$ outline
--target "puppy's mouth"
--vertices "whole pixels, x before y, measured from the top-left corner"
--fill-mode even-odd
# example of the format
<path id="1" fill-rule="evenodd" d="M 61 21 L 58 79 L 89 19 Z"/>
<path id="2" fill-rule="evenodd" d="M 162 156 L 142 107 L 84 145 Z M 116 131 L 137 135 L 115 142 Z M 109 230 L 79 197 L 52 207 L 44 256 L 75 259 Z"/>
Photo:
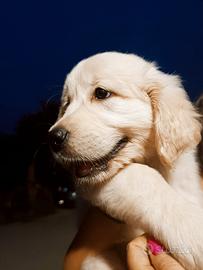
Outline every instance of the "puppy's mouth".
<path id="1" fill-rule="evenodd" d="M 119 151 L 125 147 L 128 142 L 128 138 L 126 137 L 124 137 L 120 140 L 119 140 L 110 152 L 101 158 L 96 160 L 86 160 L 74 161 L 70 164 L 76 177 L 78 178 L 82 178 L 87 177 L 94 176 L 98 174 L 103 171 L 106 171 L 108 168 L 108 162 L 114 158 L 118 153 Z"/>

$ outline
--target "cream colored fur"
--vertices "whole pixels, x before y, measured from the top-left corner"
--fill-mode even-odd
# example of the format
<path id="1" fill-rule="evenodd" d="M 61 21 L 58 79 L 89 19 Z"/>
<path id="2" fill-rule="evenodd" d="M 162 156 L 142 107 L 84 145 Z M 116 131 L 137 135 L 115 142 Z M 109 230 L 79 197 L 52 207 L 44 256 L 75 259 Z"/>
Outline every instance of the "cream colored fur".
<path id="1" fill-rule="evenodd" d="M 114 157 L 108 163 L 108 169 L 90 177 L 76 178 L 76 185 L 82 196 L 112 216 L 125 222 L 131 227 L 139 228 L 152 235 L 161 242 L 187 270 L 198 270 L 203 269 L 203 198 L 200 188 L 200 179 L 197 163 L 195 159 L 196 147 L 200 139 L 200 125 L 198 121 L 198 115 L 195 111 L 184 90 L 178 77 L 161 72 L 154 63 L 150 63 L 135 55 L 108 52 L 99 54 L 82 61 L 70 72 L 65 82 L 59 119 L 53 127 L 63 127 L 69 130 L 70 136 L 63 151 L 55 155 L 58 160 L 66 164 L 71 161 L 92 160 L 99 159 L 109 153 L 115 145 L 123 136 L 127 136 L 129 140 L 126 146 Z M 96 100 L 94 96 L 95 87 L 102 87 L 112 92 L 112 96 L 104 100 Z M 85 269 L 91 269 L 91 261 L 88 257 L 88 263 L 84 261 Z M 100 261 L 98 267 L 93 269 L 112 269 L 103 267 L 104 261 Z M 95 267 L 95 258 L 92 263 Z M 66 106 L 68 99 L 70 104 Z"/>

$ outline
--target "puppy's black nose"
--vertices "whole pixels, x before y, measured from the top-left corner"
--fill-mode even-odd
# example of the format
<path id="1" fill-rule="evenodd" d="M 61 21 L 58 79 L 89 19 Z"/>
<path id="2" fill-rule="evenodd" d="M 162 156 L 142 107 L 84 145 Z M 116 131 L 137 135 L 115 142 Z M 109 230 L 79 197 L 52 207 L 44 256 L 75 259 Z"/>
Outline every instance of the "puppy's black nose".
<path id="1" fill-rule="evenodd" d="M 49 132 L 49 141 L 50 145 L 53 150 L 54 151 L 56 152 L 60 150 L 61 149 L 63 144 L 66 138 L 67 140 L 68 136 L 68 131 L 66 129 L 62 128 L 55 128 Z"/>

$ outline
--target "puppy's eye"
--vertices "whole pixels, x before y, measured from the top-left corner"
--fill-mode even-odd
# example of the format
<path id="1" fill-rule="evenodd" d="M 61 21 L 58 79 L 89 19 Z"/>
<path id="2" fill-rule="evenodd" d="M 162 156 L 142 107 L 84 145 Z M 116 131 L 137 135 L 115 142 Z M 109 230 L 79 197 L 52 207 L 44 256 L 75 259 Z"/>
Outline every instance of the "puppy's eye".
<path id="1" fill-rule="evenodd" d="M 65 112 L 67 108 L 70 103 L 70 101 L 68 100 L 66 101 L 62 104 L 61 110 L 61 114 L 62 116 Z"/>
<path id="2" fill-rule="evenodd" d="M 95 95 L 96 99 L 105 99 L 111 96 L 111 92 L 108 91 L 102 88 L 99 88 L 99 87 L 95 89 Z"/>
<path id="3" fill-rule="evenodd" d="M 67 108 L 70 103 L 70 101 L 68 99 L 65 103 L 64 101 L 63 107 Z"/>

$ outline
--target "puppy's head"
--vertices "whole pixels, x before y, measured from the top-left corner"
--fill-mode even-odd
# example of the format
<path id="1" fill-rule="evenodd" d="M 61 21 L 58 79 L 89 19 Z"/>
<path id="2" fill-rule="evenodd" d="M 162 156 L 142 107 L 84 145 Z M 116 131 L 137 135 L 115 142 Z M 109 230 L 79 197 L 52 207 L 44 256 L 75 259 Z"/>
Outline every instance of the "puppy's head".
<path id="1" fill-rule="evenodd" d="M 132 161 L 145 163 L 151 158 L 158 158 L 164 166 L 171 166 L 184 149 L 194 147 L 200 139 L 200 128 L 199 123 L 196 119 L 197 115 L 188 99 L 177 77 L 165 74 L 158 70 L 154 64 L 146 61 L 139 56 L 110 52 L 96 55 L 80 62 L 70 73 L 65 81 L 60 112 L 57 121 L 50 131 L 50 141 L 56 159 L 66 166 L 72 166 L 78 182 L 83 183 L 99 183 L 110 178 Z"/>

